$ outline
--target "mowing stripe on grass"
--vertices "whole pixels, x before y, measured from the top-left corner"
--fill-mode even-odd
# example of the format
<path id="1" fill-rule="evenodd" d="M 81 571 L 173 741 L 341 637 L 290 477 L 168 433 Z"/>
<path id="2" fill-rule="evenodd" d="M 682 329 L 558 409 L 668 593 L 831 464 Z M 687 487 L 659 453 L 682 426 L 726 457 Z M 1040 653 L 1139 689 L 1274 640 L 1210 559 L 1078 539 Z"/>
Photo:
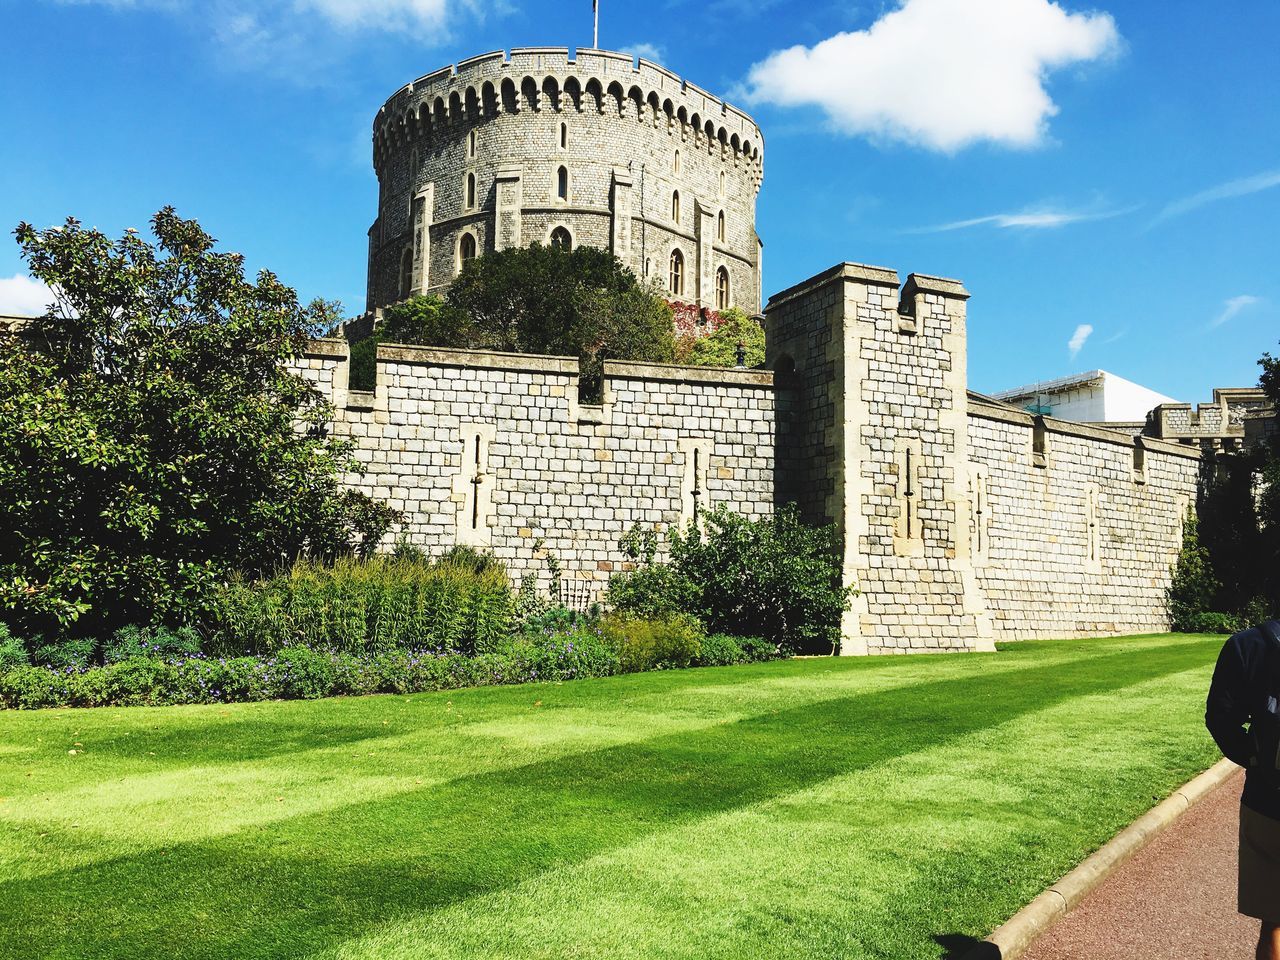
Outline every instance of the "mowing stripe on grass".
<path id="1" fill-rule="evenodd" d="M 393 923 L 316 955 L 319 960 L 430 960 L 494 957 L 524 958 L 706 958 L 881 957 L 889 960 L 936 959 L 956 932 L 986 932 L 1049 881 L 1214 757 L 1206 737 L 1187 727 L 1177 737 L 1149 722 L 1153 706 L 1194 712 L 1203 700 L 1204 669 L 1198 668 L 1125 688 L 1125 697 L 1084 697 L 756 804 L 683 824 L 509 887 Z"/>
<path id="2" fill-rule="evenodd" d="M 0 956 L 95 957 L 257 957 L 294 955 L 324 948 L 384 921 L 465 900 L 696 820 L 775 798 L 927 747 L 939 745 L 1076 697 L 1122 690 L 1152 677 L 1175 673 L 1211 660 L 1204 650 L 1186 642 L 1152 643 L 1140 653 L 1021 662 L 1020 669 L 923 683 L 770 711 L 739 722 L 493 771 L 223 837 L 122 857 L 0 888 L 10 922 L 0 934 Z"/>

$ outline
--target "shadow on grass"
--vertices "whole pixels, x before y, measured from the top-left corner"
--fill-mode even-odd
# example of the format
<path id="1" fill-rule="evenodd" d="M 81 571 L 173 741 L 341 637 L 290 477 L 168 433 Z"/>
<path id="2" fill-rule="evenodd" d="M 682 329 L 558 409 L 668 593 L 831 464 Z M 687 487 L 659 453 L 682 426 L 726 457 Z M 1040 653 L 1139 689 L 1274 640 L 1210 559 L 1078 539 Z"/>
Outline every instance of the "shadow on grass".
<path id="1" fill-rule="evenodd" d="M 932 938 L 946 951 L 941 960 L 1002 960 L 1002 951 L 995 944 L 969 936 L 960 934 L 941 934 Z"/>
<path id="2" fill-rule="evenodd" d="M 0 932 L 0 956 L 30 958 L 249 958 L 305 955 L 369 931 L 375 925 L 491 892 L 685 823 L 786 794 L 916 750 L 932 747 L 1078 696 L 1102 693 L 1199 665 L 1205 658 L 1193 648 L 1172 646 L 995 674 L 931 682 L 766 713 L 733 723 L 453 780 L 446 783 L 162 850 L 152 850 L 0 887 L 6 922 Z"/>

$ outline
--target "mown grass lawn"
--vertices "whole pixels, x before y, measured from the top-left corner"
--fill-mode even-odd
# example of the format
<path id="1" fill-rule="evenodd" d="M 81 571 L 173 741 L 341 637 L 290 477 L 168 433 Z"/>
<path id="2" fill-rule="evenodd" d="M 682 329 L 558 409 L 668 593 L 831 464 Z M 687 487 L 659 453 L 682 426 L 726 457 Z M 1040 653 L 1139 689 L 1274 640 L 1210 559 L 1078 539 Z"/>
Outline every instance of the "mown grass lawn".
<path id="1" fill-rule="evenodd" d="M 0 957 L 11 958 L 479 958 L 650 958 L 941 957 L 949 934 L 983 935 L 1154 802 L 1217 758 L 1202 724 L 1203 702 L 1218 639 L 1157 637 L 1016 644 L 997 654 L 802 661 L 425 695 L 223 706 L 0 713 Z"/>

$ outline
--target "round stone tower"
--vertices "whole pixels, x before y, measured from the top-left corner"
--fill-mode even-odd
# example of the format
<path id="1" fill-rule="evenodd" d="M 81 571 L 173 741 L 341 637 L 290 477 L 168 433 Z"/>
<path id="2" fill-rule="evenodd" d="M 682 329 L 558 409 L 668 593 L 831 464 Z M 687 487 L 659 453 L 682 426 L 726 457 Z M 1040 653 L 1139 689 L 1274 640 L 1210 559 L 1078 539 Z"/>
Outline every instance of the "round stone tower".
<path id="1" fill-rule="evenodd" d="M 566 48 L 525 48 L 482 55 L 424 76 L 399 90 L 380 108 L 373 125 L 373 156 L 380 187 L 378 216 L 369 232 L 368 310 L 383 307 L 413 294 L 443 290 L 469 257 L 530 243 L 588 245 L 610 250 L 640 277 L 658 283 L 670 298 L 715 309 L 736 306 L 751 314 L 760 312 L 762 246 L 755 229 L 755 205 L 763 174 L 763 140 L 751 117 L 655 64 L 621 53 L 580 49 L 572 60 Z"/>

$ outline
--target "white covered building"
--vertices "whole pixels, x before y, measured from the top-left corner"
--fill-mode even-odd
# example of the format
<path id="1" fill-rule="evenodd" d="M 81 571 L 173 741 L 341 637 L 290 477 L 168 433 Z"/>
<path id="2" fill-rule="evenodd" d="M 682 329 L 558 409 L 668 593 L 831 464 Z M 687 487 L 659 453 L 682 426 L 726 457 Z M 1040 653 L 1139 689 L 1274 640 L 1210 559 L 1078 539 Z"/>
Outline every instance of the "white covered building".
<path id="1" fill-rule="evenodd" d="M 1145 422 L 1148 413 L 1160 404 L 1177 404 L 1177 400 L 1104 370 L 1094 370 L 1085 373 L 1027 385 L 994 393 L 995 398 L 1033 413 L 1071 421 L 1091 423 L 1139 424 Z"/>

